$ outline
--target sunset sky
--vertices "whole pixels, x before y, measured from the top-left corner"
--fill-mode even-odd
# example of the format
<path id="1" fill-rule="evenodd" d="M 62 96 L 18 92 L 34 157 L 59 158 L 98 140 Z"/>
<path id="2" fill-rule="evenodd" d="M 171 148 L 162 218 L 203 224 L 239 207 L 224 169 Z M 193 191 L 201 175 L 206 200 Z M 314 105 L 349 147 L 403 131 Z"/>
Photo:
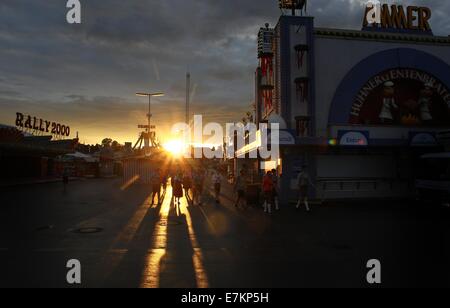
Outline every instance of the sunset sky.
<path id="1" fill-rule="evenodd" d="M 145 124 L 147 98 L 135 97 L 136 91 L 163 91 L 167 96 L 154 99 L 153 120 L 162 139 L 170 138 L 167 134 L 172 123 L 184 120 L 185 75 L 188 67 L 192 75 L 192 110 L 197 114 L 203 114 L 207 121 L 215 121 L 220 123 L 239 121 L 250 108 L 254 95 L 253 75 L 257 64 L 256 53 L 256 33 L 268 21 L 273 27 L 280 14 L 276 0 L 82 0 L 82 25 L 69 25 L 66 21 L 66 0 L 0 0 L 0 124 L 14 125 L 15 113 L 20 112 L 70 125 L 74 134 L 79 131 L 81 142 L 96 143 L 106 136 L 122 142 L 136 141 L 139 131 L 136 124 Z M 356 29 L 360 29 L 363 12 L 361 0 L 309 0 L 309 13 L 315 17 L 316 26 Z M 450 18 L 443 12 L 450 12 L 450 1 L 416 0 L 412 1 L 387 1 L 393 3 L 429 6 L 433 10 L 432 27 L 435 34 L 450 36 Z"/>

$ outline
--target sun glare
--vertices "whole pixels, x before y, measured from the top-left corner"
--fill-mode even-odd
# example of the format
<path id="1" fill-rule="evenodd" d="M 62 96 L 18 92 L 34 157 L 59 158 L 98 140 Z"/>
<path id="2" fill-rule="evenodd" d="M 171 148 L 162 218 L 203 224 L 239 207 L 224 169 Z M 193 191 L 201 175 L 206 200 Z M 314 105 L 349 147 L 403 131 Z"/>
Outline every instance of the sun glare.
<path id="1" fill-rule="evenodd" d="M 184 142 L 179 140 L 171 140 L 163 145 L 164 149 L 169 152 L 173 155 L 176 156 L 180 156 L 184 151 L 186 146 Z"/>

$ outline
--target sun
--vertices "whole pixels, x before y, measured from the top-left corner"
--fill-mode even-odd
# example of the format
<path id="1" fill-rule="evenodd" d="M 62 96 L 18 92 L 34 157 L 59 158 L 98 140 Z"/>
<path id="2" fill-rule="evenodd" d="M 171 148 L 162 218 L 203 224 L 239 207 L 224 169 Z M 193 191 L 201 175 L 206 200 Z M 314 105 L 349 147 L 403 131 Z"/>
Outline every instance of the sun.
<path id="1" fill-rule="evenodd" d="M 183 141 L 179 140 L 172 140 L 170 141 L 169 141 L 163 145 L 164 149 L 169 152 L 173 155 L 176 156 L 180 156 L 184 153 L 186 146 L 186 145 Z"/>

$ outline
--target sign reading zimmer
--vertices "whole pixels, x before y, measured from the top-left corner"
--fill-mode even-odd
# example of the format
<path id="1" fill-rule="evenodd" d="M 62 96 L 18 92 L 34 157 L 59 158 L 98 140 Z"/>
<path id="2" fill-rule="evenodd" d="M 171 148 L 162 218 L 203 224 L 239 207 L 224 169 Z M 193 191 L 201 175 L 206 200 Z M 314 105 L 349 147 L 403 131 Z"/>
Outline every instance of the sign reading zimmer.
<path id="1" fill-rule="evenodd" d="M 431 33 L 431 27 L 429 21 L 431 19 L 432 13 L 430 9 L 426 7 L 409 6 L 405 8 L 403 5 L 394 5 L 382 4 L 376 0 L 372 0 L 367 3 L 363 23 L 363 28 L 367 29 L 370 28 L 376 28 L 387 29 L 402 30 L 426 32 Z"/>

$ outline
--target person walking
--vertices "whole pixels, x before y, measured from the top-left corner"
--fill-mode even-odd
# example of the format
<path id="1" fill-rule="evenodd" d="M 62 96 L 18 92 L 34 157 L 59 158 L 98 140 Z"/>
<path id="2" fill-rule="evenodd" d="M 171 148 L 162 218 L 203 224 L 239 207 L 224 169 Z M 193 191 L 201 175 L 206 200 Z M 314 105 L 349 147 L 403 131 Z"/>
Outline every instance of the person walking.
<path id="1" fill-rule="evenodd" d="M 246 179 L 244 170 L 241 170 L 239 175 L 236 177 L 235 182 L 235 192 L 237 192 L 237 199 L 235 205 L 237 209 L 242 203 L 244 208 L 247 207 L 246 200 L 247 179 Z"/>
<path id="2" fill-rule="evenodd" d="M 158 197 L 158 203 L 156 203 L 156 205 L 160 205 L 161 203 L 161 178 L 160 169 L 156 169 L 158 170 L 152 172 L 151 178 L 152 192 L 152 201 L 151 205 L 153 206 L 155 203 L 155 198 Z"/>
<path id="3" fill-rule="evenodd" d="M 220 202 L 221 187 L 222 181 L 222 177 L 218 171 L 216 169 L 213 174 L 212 179 L 214 187 L 215 200 L 218 205 Z"/>
<path id="4" fill-rule="evenodd" d="M 183 186 L 185 192 L 185 196 L 187 200 L 190 200 L 190 191 L 192 188 L 192 172 L 189 170 L 187 170 L 184 175 L 182 180 Z"/>
<path id="5" fill-rule="evenodd" d="M 62 177 L 64 188 L 64 192 L 66 191 L 67 187 L 67 186 L 69 183 L 69 179 L 70 173 L 68 167 L 64 167 L 62 175 Z"/>
<path id="6" fill-rule="evenodd" d="M 279 179 L 278 175 L 277 170 L 273 169 L 272 172 L 273 191 L 273 198 L 276 210 L 279 211 L 279 197 L 278 199 L 279 193 Z"/>
<path id="7" fill-rule="evenodd" d="M 202 198 L 204 183 L 204 174 L 201 170 L 200 168 L 193 173 L 193 204 L 201 206 L 202 204 Z"/>
<path id="8" fill-rule="evenodd" d="M 182 181 L 183 177 L 181 173 L 179 172 L 172 178 L 173 192 L 174 204 L 176 205 L 180 205 L 181 203 L 180 199 L 183 197 L 183 192 Z"/>
<path id="9" fill-rule="evenodd" d="M 272 177 L 272 172 L 268 171 L 266 175 L 263 178 L 262 188 L 264 196 L 264 203 L 263 208 L 264 206 L 264 212 L 267 213 L 272 214 L 273 195 L 273 191 L 274 187 Z"/>
<path id="10" fill-rule="evenodd" d="M 299 175 L 298 174 L 297 180 L 299 191 L 299 199 L 296 208 L 299 209 L 303 203 L 305 204 L 307 212 L 310 212 L 310 209 L 308 199 L 309 186 L 310 184 L 314 186 L 312 182 L 308 173 L 307 167 L 305 164 L 302 168 L 302 170 Z"/>
<path id="11" fill-rule="evenodd" d="M 161 179 L 161 183 L 164 194 L 167 190 L 167 186 L 169 175 L 168 176 L 168 172 L 166 169 L 162 174 Z"/>

